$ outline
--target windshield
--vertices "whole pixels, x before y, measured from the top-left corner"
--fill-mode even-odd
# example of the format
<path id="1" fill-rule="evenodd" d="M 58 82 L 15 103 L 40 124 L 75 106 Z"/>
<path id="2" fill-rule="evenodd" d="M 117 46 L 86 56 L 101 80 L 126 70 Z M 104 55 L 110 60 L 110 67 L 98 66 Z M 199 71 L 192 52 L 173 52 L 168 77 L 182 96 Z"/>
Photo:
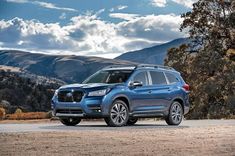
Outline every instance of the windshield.
<path id="1" fill-rule="evenodd" d="M 83 83 L 110 83 L 108 84 L 115 83 L 123 83 L 127 81 L 130 76 L 132 72 L 132 70 L 102 70 L 104 71 L 100 71 L 96 73 L 84 81 Z"/>

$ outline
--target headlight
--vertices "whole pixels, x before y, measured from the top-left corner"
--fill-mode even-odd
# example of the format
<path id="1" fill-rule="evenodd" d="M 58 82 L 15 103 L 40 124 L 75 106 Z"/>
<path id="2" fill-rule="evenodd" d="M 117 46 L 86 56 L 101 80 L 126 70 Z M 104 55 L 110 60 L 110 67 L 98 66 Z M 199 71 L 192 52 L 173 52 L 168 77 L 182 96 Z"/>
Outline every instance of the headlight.
<path id="1" fill-rule="evenodd" d="M 99 90 L 93 91 L 88 93 L 88 96 L 103 96 L 107 94 L 110 90 L 111 89 L 102 89 L 104 90 Z"/>

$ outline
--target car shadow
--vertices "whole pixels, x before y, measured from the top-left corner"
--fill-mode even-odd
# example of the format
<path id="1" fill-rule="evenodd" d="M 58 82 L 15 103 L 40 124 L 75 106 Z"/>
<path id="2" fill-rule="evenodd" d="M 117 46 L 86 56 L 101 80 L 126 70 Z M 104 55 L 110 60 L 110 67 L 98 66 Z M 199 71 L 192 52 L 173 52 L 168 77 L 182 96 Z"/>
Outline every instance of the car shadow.
<path id="1" fill-rule="evenodd" d="M 105 125 L 97 124 L 84 124 L 73 126 L 67 126 L 60 124 L 55 124 L 53 125 L 47 125 L 39 127 L 40 129 L 49 130 L 61 131 L 68 130 L 123 130 L 144 129 L 177 129 L 188 128 L 189 126 L 182 125 L 176 126 L 172 126 L 161 124 L 136 124 L 131 126 L 115 127 L 110 127 L 104 124 Z"/>

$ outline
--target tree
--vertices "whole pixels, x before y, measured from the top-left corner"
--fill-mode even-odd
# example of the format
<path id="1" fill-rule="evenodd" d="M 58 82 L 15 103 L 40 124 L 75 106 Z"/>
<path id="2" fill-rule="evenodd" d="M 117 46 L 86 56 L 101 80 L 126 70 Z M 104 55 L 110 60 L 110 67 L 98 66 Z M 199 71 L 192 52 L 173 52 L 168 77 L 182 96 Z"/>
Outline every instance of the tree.
<path id="1" fill-rule="evenodd" d="M 188 33 L 192 43 L 188 45 L 183 45 L 177 48 L 169 49 L 165 64 L 173 67 L 177 70 L 181 72 L 187 83 L 189 83 L 191 87 L 190 97 L 192 106 L 188 118 L 218 118 L 235 116 L 235 63 L 233 59 L 234 58 L 235 34 L 234 36 L 235 28 L 235 8 L 235 0 L 200 0 L 193 5 L 193 10 L 182 15 L 184 19 L 180 29 L 188 31 Z"/>
<path id="2" fill-rule="evenodd" d="M 199 0 L 198 2 L 194 3 L 192 11 L 182 14 L 184 20 L 181 26 L 181 31 L 184 29 L 188 29 L 189 35 L 193 42 L 192 46 L 200 49 L 205 46 L 209 46 L 212 50 L 221 52 L 222 57 L 229 48 L 234 48 L 235 44 L 234 30 L 235 26 L 235 0 Z"/>

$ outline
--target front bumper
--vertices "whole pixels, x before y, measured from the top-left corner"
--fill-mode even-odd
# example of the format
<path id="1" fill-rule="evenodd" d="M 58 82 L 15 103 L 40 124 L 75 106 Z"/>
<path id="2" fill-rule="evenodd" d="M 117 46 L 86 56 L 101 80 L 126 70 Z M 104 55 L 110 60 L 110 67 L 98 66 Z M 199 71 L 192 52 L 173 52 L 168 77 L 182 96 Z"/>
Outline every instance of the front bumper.
<path id="1" fill-rule="evenodd" d="M 52 104 L 51 104 L 53 112 L 53 116 L 60 117 L 70 117 L 89 118 L 93 118 L 91 117 L 100 118 L 107 116 L 102 112 L 104 112 L 102 106 L 103 97 L 88 97 L 79 102 L 60 102 L 55 99 L 52 100 Z"/>

